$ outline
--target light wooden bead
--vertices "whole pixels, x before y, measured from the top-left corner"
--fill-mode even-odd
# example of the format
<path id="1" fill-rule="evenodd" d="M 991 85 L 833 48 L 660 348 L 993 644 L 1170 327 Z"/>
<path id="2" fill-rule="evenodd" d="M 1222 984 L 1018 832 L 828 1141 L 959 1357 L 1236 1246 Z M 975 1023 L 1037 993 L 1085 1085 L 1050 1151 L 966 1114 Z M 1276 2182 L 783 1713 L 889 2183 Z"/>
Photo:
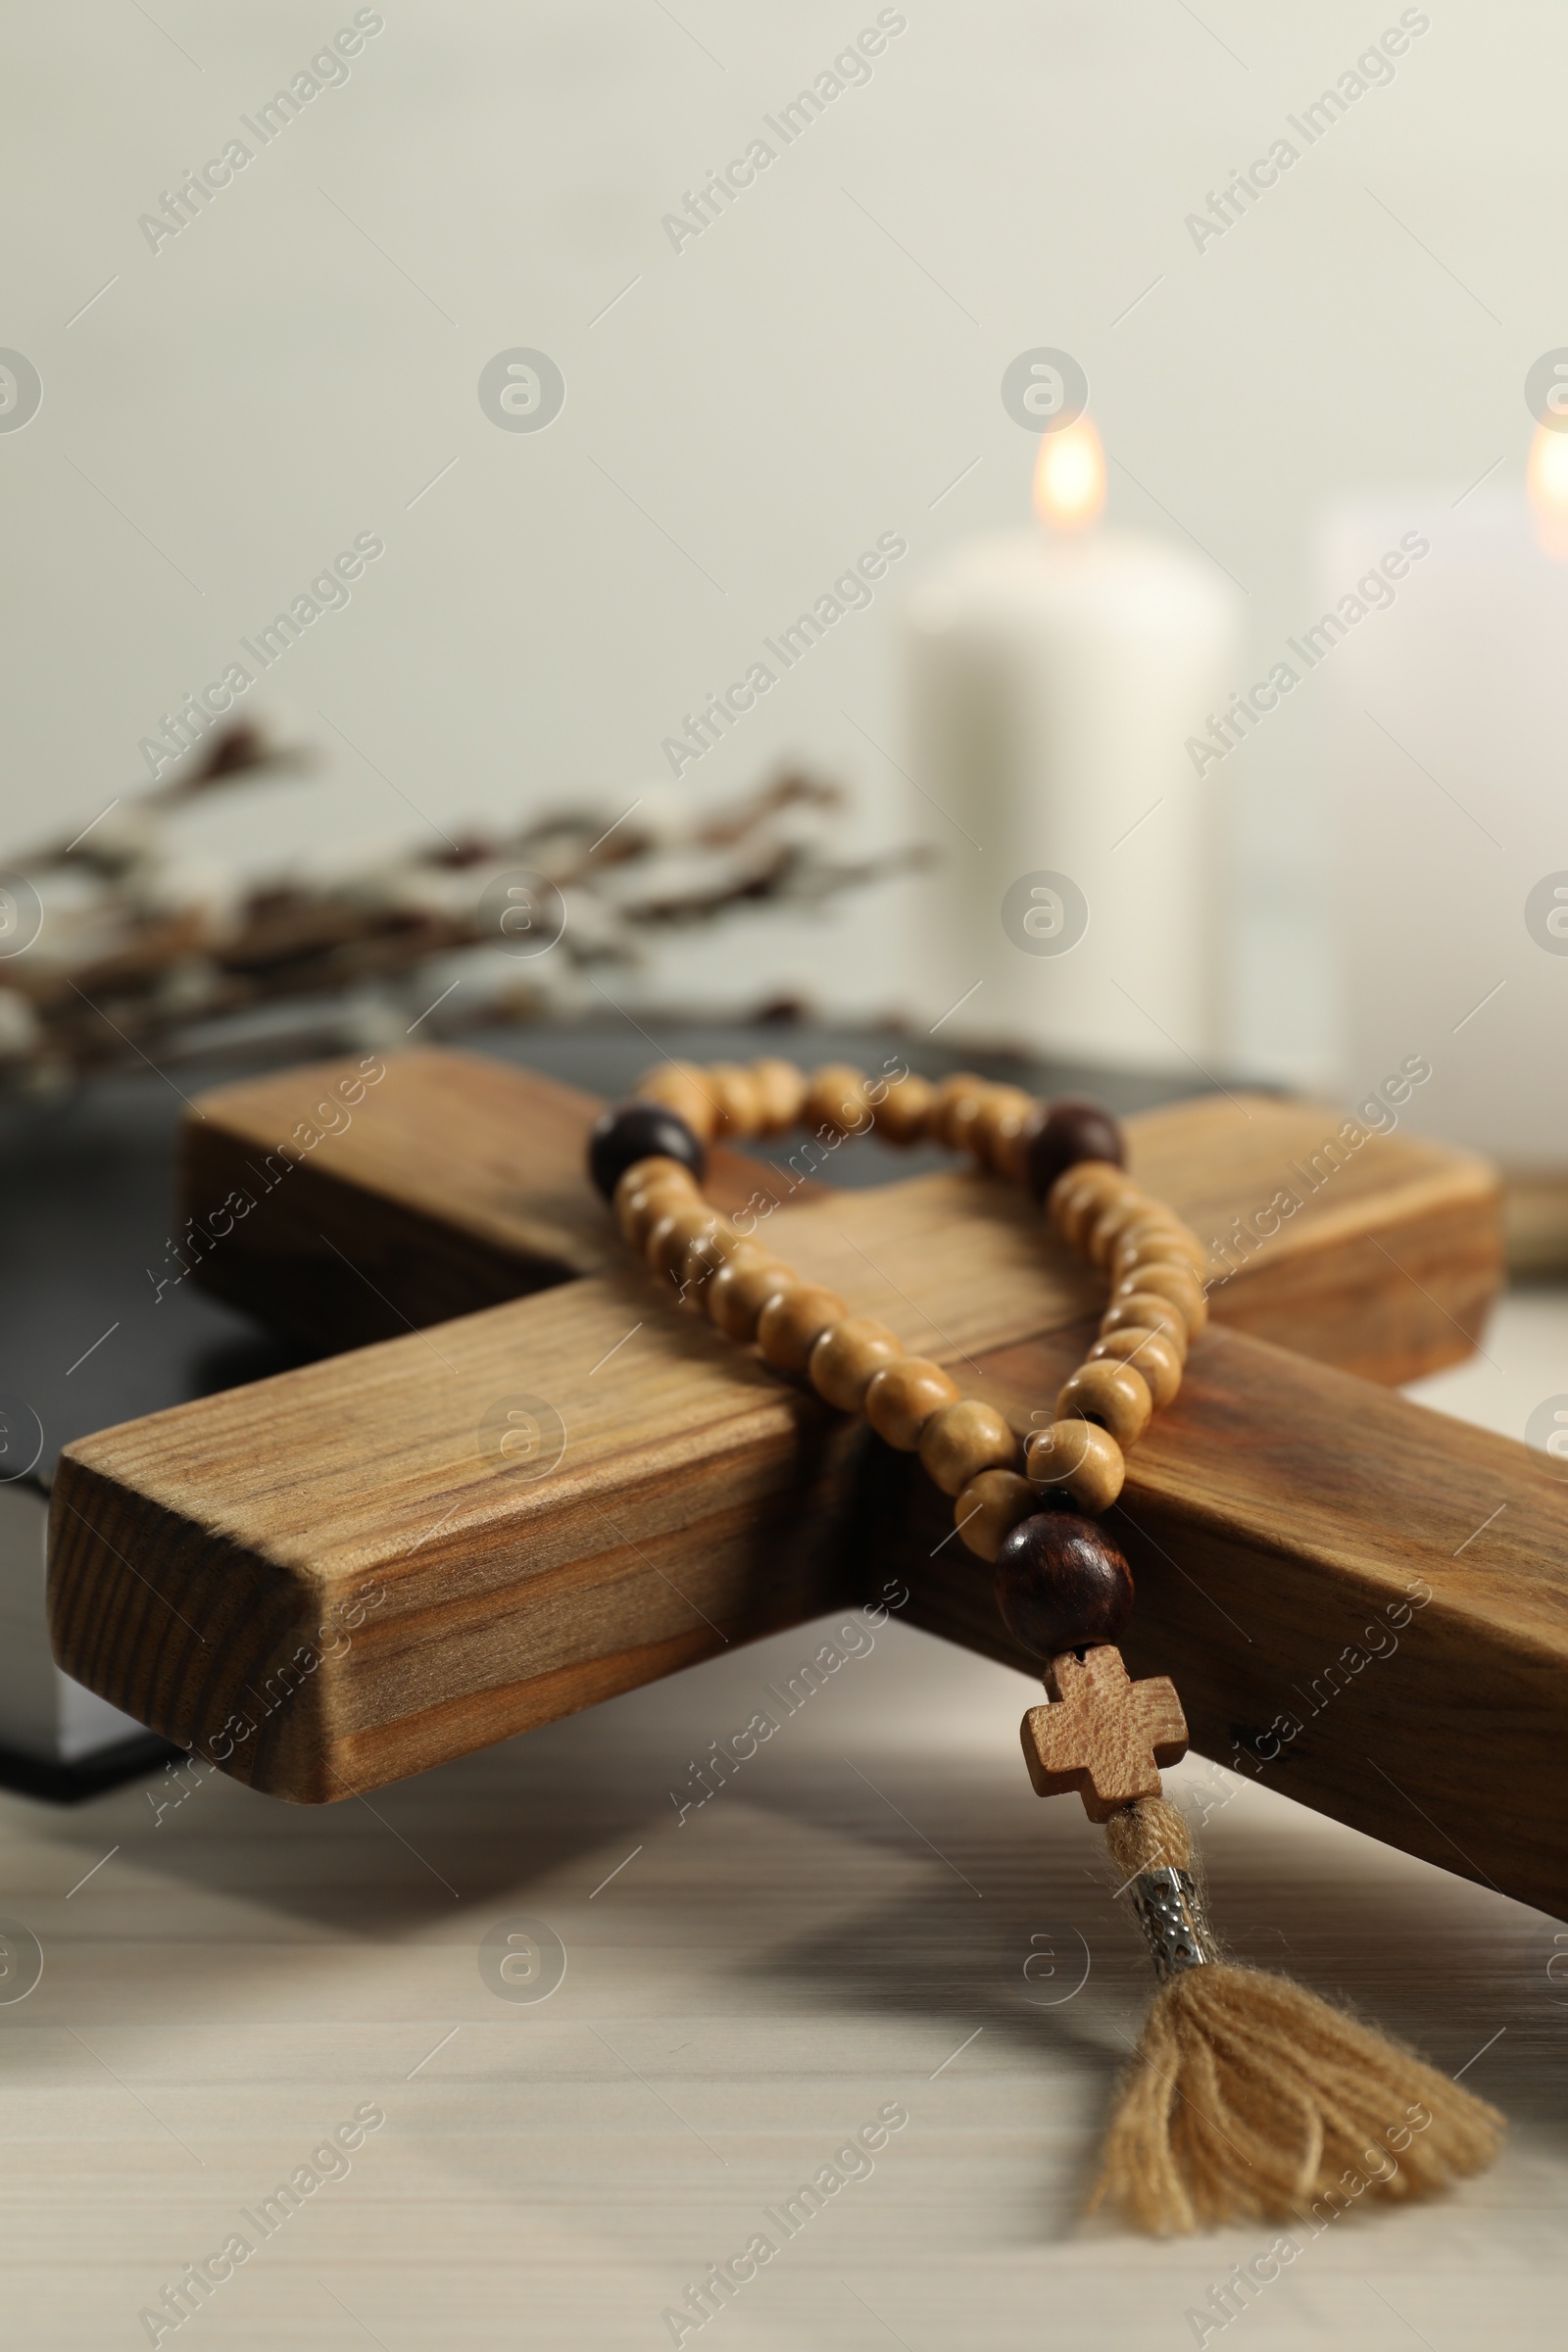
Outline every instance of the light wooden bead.
<path id="1" fill-rule="evenodd" d="M 962 1543 L 969 1550 L 987 1562 L 994 1562 L 1004 1540 L 1019 1522 L 1039 1508 L 1039 1494 L 1026 1478 L 1010 1470 L 995 1469 L 984 1472 L 964 1486 L 955 1501 L 955 1521 Z"/>
<path id="2" fill-rule="evenodd" d="M 1186 1279 L 1194 1283 L 1200 1294 L 1205 1294 L 1205 1270 L 1200 1272 L 1194 1261 L 1194 1253 L 1183 1250 L 1173 1236 L 1162 1240 L 1155 1238 L 1145 1241 L 1136 1250 L 1116 1253 L 1110 1267 L 1112 1294 L 1126 1290 L 1144 1269 L 1156 1267 L 1173 1268 Z"/>
<path id="3" fill-rule="evenodd" d="M 1178 1237 L 1185 1245 L 1195 1249 L 1200 1247 L 1196 1236 L 1170 1205 L 1157 1200 L 1151 1200 L 1144 1218 L 1136 1221 L 1128 1227 L 1121 1238 L 1124 1242 L 1139 1238 L 1145 1231 Z"/>
<path id="4" fill-rule="evenodd" d="M 685 1185 L 694 1195 L 700 1191 L 696 1178 L 683 1162 L 667 1155 L 655 1153 L 635 1162 L 625 1169 L 617 1181 L 612 1199 L 618 1208 L 622 1196 L 642 1187 L 668 1179 Z"/>
<path id="5" fill-rule="evenodd" d="M 1079 1247 L 1097 1266 L 1108 1266 L 1116 1243 L 1122 1233 L 1148 1212 L 1151 1205 L 1147 1197 L 1138 1188 L 1131 1188 L 1120 1198 L 1112 1199 L 1101 1212 L 1086 1224 Z"/>
<path id="6" fill-rule="evenodd" d="M 717 1117 L 715 1132 L 721 1137 L 734 1136 L 742 1138 L 756 1134 L 761 1125 L 761 1106 L 759 1087 L 754 1072 L 739 1065 L 717 1062 L 706 1072 L 707 1087 L 716 1105 Z"/>
<path id="7" fill-rule="evenodd" d="M 1087 1362 L 1071 1375 L 1058 1394 L 1055 1406 L 1057 1419 L 1082 1418 L 1105 1429 L 1123 1449 L 1135 1443 L 1147 1427 L 1152 1412 L 1152 1397 L 1148 1384 L 1131 1364 L 1110 1359 Z"/>
<path id="8" fill-rule="evenodd" d="M 1125 1297 L 1149 1295 L 1163 1297 L 1182 1314 L 1190 1340 L 1204 1328 L 1208 1313 L 1206 1298 L 1196 1278 L 1185 1265 L 1173 1261 L 1139 1264 L 1112 1289 L 1112 1303 Z"/>
<path id="9" fill-rule="evenodd" d="M 927 1130 L 931 1137 L 949 1149 L 958 1149 L 988 1087 L 987 1082 L 976 1073 L 959 1071 L 939 1081 L 927 1120 Z"/>
<path id="10" fill-rule="evenodd" d="M 633 1197 L 662 1184 L 673 1190 L 683 1182 L 692 1198 L 697 1197 L 698 1188 L 689 1171 L 678 1161 L 663 1155 L 652 1155 L 626 1168 L 617 1181 L 612 1198 L 612 1207 L 622 1234 L 626 1234 L 625 1218 Z"/>
<path id="11" fill-rule="evenodd" d="M 1133 1197 L 1137 1189 L 1123 1170 L 1108 1161 L 1078 1162 L 1062 1173 L 1048 1195 L 1047 1209 L 1063 1238 L 1075 1249 L 1084 1249 L 1087 1229 L 1102 1212 L 1114 1201 Z"/>
<path id="12" fill-rule="evenodd" d="M 946 1371 L 926 1358 L 905 1357 L 875 1373 L 867 1389 L 863 1407 L 875 1434 L 899 1450 L 915 1451 L 923 1427 L 934 1413 L 956 1400 L 960 1392 Z"/>
<path id="13" fill-rule="evenodd" d="M 781 1371 L 805 1372 L 815 1343 L 827 1329 L 847 1316 L 845 1303 L 835 1293 L 795 1277 L 790 1285 L 769 1299 L 758 1319 L 757 1338 L 763 1359 Z"/>
<path id="14" fill-rule="evenodd" d="M 771 1298 L 798 1278 L 760 1243 L 746 1242 L 732 1253 L 723 1267 L 705 1286 L 705 1308 L 713 1325 L 732 1339 L 745 1344 L 754 1340 L 760 1315 Z"/>
<path id="15" fill-rule="evenodd" d="M 862 1409 L 866 1390 L 874 1375 L 903 1355 L 902 1344 L 892 1331 L 867 1316 L 849 1316 L 824 1332 L 812 1348 L 807 1367 L 811 1384 L 824 1399 L 841 1411 L 856 1413 Z"/>
<path id="16" fill-rule="evenodd" d="M 793 1127 L 800 1118 L 807 1092 L 807 1081 L 803 1072 L 794 1064 L 780 1057 L 765 1057 L 751 1064 L 751 1074 L 757 1087 L 760 1117 L 758 1133 L 767 1135 L 781 1133 Z"/>
<path id="17" fill-rule="evenodd" d="M 981 1102 L 974 1123 L 974 1147 L 985 1168 L 1010 1182 L 1021 1183 L 1025 1177 L 1024 1158 L 1030 1127 L 1040 1104 L 1023 1089 L 1003 1085 L 992 1088 Z"/>
<path id="18" fill-rule="evenodd" d="M 750 1246 L 725 1219 L 718 1218 L 708 1231 L 695 1237 L 688 1246 L 685 1256 L 686 1292 L 681 1303 L 706 1313 L 706 1288 L 739 1249 Z"/>
<path id="19" fill-rule="evenodd" d="M 803 1107 L 804 1123 L 814 1132 L 824 1127 L 840 1134 L 858 1132 L 866 1126 L 869 1113 L 865 1077 L 852 1066 L 827 1064 L 812 1074 L 807 1090 Z"/>
<path id="20" fill-rule="evenodd" d="M 1089 1349 L 1089 1361 L 1107 1358 L 1131 1363 L 1147 1382 L 1155 1409 L 1160 1411 L 1173 1401 L 1180 1389 L 1183 1371 L 1182 1360 L 1166 1336 L 1145 1327 L 1127 1326 L 1102 1337 Z"/>
<path id="21" fill-rule="evenodd" d="M 1163 1333 L 1169 1340 L 1185 1365 L 1188 1349 L 1188 1334 L 1185 1320 L 1178 1309 L 1157 1294 L 1138 1292 L 1114 1301 L 1102 1317 L 1101 1336 L 1105 1337 L 1117 1330 L 1132 1327 L 1152 1329 Z"/>
<path id="22" fill-rule="evenodd" d="M 923 1138 L 936 1091 L 924 1077 L 909 1074 L 890 1082 L 881 1102 L 874 1106 L 877 1131 L 885 1141 L 897 1146 L 910 1145 Z"/>
<path id="23" fill-rule="evenodd" d="M 635 1091 L 640 1098 L 660 1102 L 682 1118 L 702 1142 L 710 1141 L 717 1128 L 718 1106 L 702 1071 L 690 1063 L 666 1061 L 655 1065 L 638 1079 Z"/>
<path id="24" fill-rule="evenodd" d="M 677 1206 L 657 1221 L 649 1232 L 644 1248 L 645 1256 L 652 1271 L 678 1287 L 684 1284 L 688 1276 L 688 1250 L 695 1241 L 712 1231 L 717 1222 L 714 1212 L 704 1202 L 699 1200 L 688 1205 Z"/>
<path id="25" fill-rule="evenodd" d="M 956 1496 L 964 1486 L 986 1469 L 1014 1467 L 1018 1443 L 1001 1412 L 977 1399 L 960 1399 L 939 1409 L 923 1426 L 917 1448 L 922 1465 L 943 1493 Z"/>
<path id="26" fill-rule="evenodd" d="M 678 1207 L 696 1203 L 700 1197 L 689 1180 L 683 1185 L 674 1178 L 663 1174 L 629 1190 L 622 1200 L 617 1187 L 617 1221 L 624 1240 L 640 1253 L 644 1251 L 651 1231 L 660 1218 Z"/>
<path id="27" fill-rule="evenodd" d="M 1125 1463 L 1119 1446 L 1111 1436 L 1096 1424 L 1079 1418 L 1054 1422 L 1031 1438 L 1027 1449 L 1027 1473 L 1032 1484 L 1054 1497 L 1064 1496 L 1080 1510 L 1094 1515 L 1106 1509 L 1116 1500 L 1125 1480 Z"/>
<path id="28" fill-rule="evenodd" d="M 727 1218 L 719 1217 L 709 1240 L 708 1249 L 715 1269 L 743 1250 L 755 1250 L 763 1247 L 752 1233 L 742 1234 Z"/>
<path id="29" fill-rule="evenodd" d="M 1118 1235 L 1111 1262 L 1117 1271 L 1123 1271 L 1140 1257 L 1176 1257 L 1191 1261 L 1196 1273 L 1206 1263 L 1206 1253 L 1195 1234 L 1169 1211 L 1155 1211 L 1147 1218 L 1136 1220 Z"/>
<path id="30" fill-rule="evenodd" d="M 985 1163 L 983 1148 L 979 1135 L 978 1120 L 986 1100 L 986 1093 L 958 1096 L 944 1114 L 942 1140 L 950 1151 L 968 1154 L 983 1167 Z"/>
<path id="31" fill-rule="evenodd" d="M 1101 1159 L 1085 1159 L 1070 1164 L 1054 1179 L 1046 1196 L 1044 1205 L 1052 1219 L 1059 1223 L 1068 1212 L 1071 1203 L 1080 1194 L 1086 1198 L 1093 1192 L 1107 1200 L 1113 1194 L 1133 1187 L 1135 1181 L 1121 1163 Z"/>

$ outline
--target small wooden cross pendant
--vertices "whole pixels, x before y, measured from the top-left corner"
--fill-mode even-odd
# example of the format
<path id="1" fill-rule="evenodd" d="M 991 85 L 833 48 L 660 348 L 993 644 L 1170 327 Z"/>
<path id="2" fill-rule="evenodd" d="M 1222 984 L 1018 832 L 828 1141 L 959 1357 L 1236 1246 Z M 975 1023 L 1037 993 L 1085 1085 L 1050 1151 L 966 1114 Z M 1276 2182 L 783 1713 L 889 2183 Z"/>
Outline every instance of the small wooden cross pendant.
<path id="1" fill-rule="evenodd" d="M 1188 1748 L 1187 1725 L 1172 1682 L 1164 1676 L 1131 1683 L 1118 1648 L 1106 1645 L 1062 1654 L 1049 1663 L 1044 1681 L 1053 1703 L 1028 1710 L 1021 1725 L 1023 1750 L 1036 1793 L 1046 1796 L 1079 1790 L 1090 1820 L 1102 1824 L 1138 1797 L 1159 1793 L 1159 1766 L 1179 1762 Z"/>

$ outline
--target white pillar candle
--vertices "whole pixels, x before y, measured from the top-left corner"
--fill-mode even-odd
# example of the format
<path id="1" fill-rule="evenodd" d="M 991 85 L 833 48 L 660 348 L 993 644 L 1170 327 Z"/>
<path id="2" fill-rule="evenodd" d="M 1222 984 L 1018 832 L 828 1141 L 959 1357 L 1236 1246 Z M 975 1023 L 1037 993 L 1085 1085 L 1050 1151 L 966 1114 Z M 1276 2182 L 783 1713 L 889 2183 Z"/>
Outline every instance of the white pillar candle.
<path id="1" fill-rule="evenodd" d="M 1568 705 L 1561 670 L 1568 626 L 1568 436 L 1542 430 L 1531 464 L 1531 497 L 1490 485 L 1462 499 L 1396 492 L 1339 508 L 1322 536 L 1320 585 L 1324 614 L 1351 613 L 1350 598 L 1365 610 L 1336 636 L 1324 629 L 1311 647 L 1329 704 L 1338 806 L 1334 850 L 1342 1074 L 1347 1090 L 1370 1088 L 1413 1054 L 1432 1068 L 1402 1114 L 1411 1125 L 1494 1154 L 1518 1170 L 1568 1170 L 1568 1093 L 1559 1081 L 1568 1023 L 1568 842 L 1563 778 L 1568 762 Z M 1419 547 L 1420 559 L 1400 566 L 1397 554 Z"/>
<path id="2" fill-rule="evenodd" d="M 1093 426 L 1086 419 L 1044 440 L 1035 483 L 1042 527 L 961 547 L 913 599 L 910 620 L 911 759 L 918 833 L 940 850 L 942 864 L 918 894 L 913 962 L 917 1003 L 946 1039 L 1010 1044 L 1049 1057 L 1197 1074 L 1222 1054 L 1223 867 L 1212 782 L 1200 778 L 1186 745 L 1235 681 L 1239 599 L 1219 570 L 1160 539 L 1094 526 L 1103 495 L 1103 466 Z"/>

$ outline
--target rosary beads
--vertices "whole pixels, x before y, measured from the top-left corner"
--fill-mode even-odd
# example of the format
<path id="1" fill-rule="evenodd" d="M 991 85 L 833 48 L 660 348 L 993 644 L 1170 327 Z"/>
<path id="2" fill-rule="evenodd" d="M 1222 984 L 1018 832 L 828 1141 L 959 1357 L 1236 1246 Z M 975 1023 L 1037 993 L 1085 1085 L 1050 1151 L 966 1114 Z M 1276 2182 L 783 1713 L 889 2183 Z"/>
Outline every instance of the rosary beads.
<path id="1" fill-rule="evenodd" d="M 1128 1894 L 1152 1952 L 1158 1987 L 1108 2126 L 1093 2205 L 1108 2202 L 1156 2234 L 1250 2216 L 1284 2220 L 1354 2180 L 1382 2200 L 1429 2195 L 1492 2161 L 1502 2130 L 1498 2114 L 1410 2052 L 1286 1979 L 1226 1960 L 1207 1924 L 1188 1824 L 1161 1792 L 1159 1770 L 1186 1753 L 1188 1726 L 1166 1677 L 1131 1682 L 1115 1645 L 1133 1607 L 1132 1572 L 1098 1520 L 1122 1492 L 1126 1450 L 1180 1389 L 1189 1347 L 1207 1321 L 1202 1253 L 1192 1231 L 1127 1175 L 1122 1135 L 1105 1110 L 1078 1100 L 1047 1104 L 966 1073 L 934 1084 L 910 1074 L 871 1081 L 843 1065 L 805 1074 L 774 1057 L 747 1066 L 663 1063 L 642 1079 L 637 1100 L 605 1112 L 590 1136 L 589 1170 L 628 1240 L 688 1307 L 898 1448 L 912 1453 L 954 1504 L 956 1530 L 969 1551 L 995 1566 L 997 1605 L 1013 1638 L 1042 1660 L 1048 1700 L 1023 1718 L 1024 1758 L 1040 1795 L 1076 1790 L 1104 1831 L 1119 1892 Z M 930 1359 L 906 1354 L 896 1334 L 798 1273 L 700 1197 L 708 1142 L 776 1135 L 801 1121 L 828 1142 L 874 1128 L 894 1144 L 930 1139 L 968 1152 L 983 1171 L 1025 1185 L 1064 1240 L 1106 1273 L 1110 1288 L 1098 1338 L 1022 1451 L 1006 1418 Z M 1363 2180 L 1369 2145 L 1400 2114 L 1399 2160 Z"/>
<path id="2" fill-rule="evenodd" d="M 1125 1476 L 1124 1452 L 1179 1389 L 1189 1343 L 1206 1322 L 1201 1249 L 1188 1227 L 1127 1177 L 1120 1129 L 1099 1105 L 1074 1100 L 1044 1106 L 1022 1092 L 961 1073 L 937 1085 L 911 1075 L 873 1081 L 843 1065 L 809 1077 L 780 1058 L 742 1067 L 662 1064 L 640 1081 L 639 1100 L 604 1114 L 591 1140 L 590 1168 L 629 1242 L 683 1298 L 780 1372 L 802 1377 L 834 1408 L 859 1413 L 889 1446 L 915 1453 L 936 1485 L 954 1499 L 956 1530 L 968 1549 L 997 1567 L 998 1602 L 1009 1632 L 1041 1658 L 1118 1640 L 1132 1608 L 1133 1581 L 1122 1551 L 1090 1522 L 1116 1501 Z M 982 1169 L 1024 1184 L 1063 1236 L 1110 1275 L 1111 1291 L 1096 1344 L 1059 1391 L 1052 1423 L 1030 1436 L 1020 1471 L 1018 1439 L 994 1405 L 964 1396 L 942 1365 L 906 1353 L 891 1330 L 793 1272 L 765 1244 L 715 1213 L 700 1197 L 708 1141 L 774 1135 L 800 1121 L 835 1140 L 872 1127 L 897 1145 L 931 1139 L 968 1152 Z"/>

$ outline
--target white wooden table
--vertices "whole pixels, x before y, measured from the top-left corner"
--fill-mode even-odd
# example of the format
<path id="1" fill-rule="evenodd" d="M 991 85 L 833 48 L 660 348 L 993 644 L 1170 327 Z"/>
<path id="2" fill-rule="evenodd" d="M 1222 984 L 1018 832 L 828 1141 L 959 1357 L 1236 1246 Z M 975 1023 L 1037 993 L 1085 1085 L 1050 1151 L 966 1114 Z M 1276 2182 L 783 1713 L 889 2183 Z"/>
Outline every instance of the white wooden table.
<path id="1" fill-rule="evenodd" d="M 375 1797 L 318 1812 L 278 1806 L 214 1775 L 158 1817 L 142 1786 L 68 1810 L 0 1797 L 0 1908 L 39 1937 L 46 1964 L 36 1990 L 0 2010 L 4 2343 L 93 2352 L 151 2340 L 137 2314 L 238 2230 L 256 2249 L 163 2343 L 428 2352 L 470 2346 L 651 2348 L 673 2340 L 662 2313 L 761 2230 L 780 2250 L 688 2343 L 757 2348 L 1175 2347 L 1198 2340 L 1187 2312 L 1278 2233 L 1264 2225 L 1160 2246 L 1080 2219 L 1077 2207 L 1110 2087 L 1152 1984 L 1134 1924 L 1109 1900 L 1099 1839 L 1076 1805 L 1032 1797 L 1016 1732 L 1034 1685 L 891 1622 L 843 1665 L 716 1796 L 676 1819 L 710 1741 L 735 1734 L 833 1628 L 795 1632 Z M 1191 1759 L 1171 1782 L 1201 1816 L 1217 1919 L 1237 1950 L 1353 1999 L 1508 2110 L 1515 2128 L 1499 2168 L 1436 2208 L 1348 2216 L 1322 2233 L 1226 2334 L 1275 2348 L 1557 2344 L 1568 2284 L 1568 1929 Z M 1424 1385 L 1429 1398 L 1518 1435 L 1530 1406 L 1568 1385 L 1568 1300 L 1535 1294 L 1507 1301 L 1476 1364 Z M 523 1918 L 564 1942 L 567 1973 L 546 2000 L 504 1998 L 480 1973 L 481 1938 Z M 790 2237 L 768 2217 L 887 2105 L 908 2123 Z M 386 2120 L 266 2235 L 246 2218 L 364 2105 Z"/>

